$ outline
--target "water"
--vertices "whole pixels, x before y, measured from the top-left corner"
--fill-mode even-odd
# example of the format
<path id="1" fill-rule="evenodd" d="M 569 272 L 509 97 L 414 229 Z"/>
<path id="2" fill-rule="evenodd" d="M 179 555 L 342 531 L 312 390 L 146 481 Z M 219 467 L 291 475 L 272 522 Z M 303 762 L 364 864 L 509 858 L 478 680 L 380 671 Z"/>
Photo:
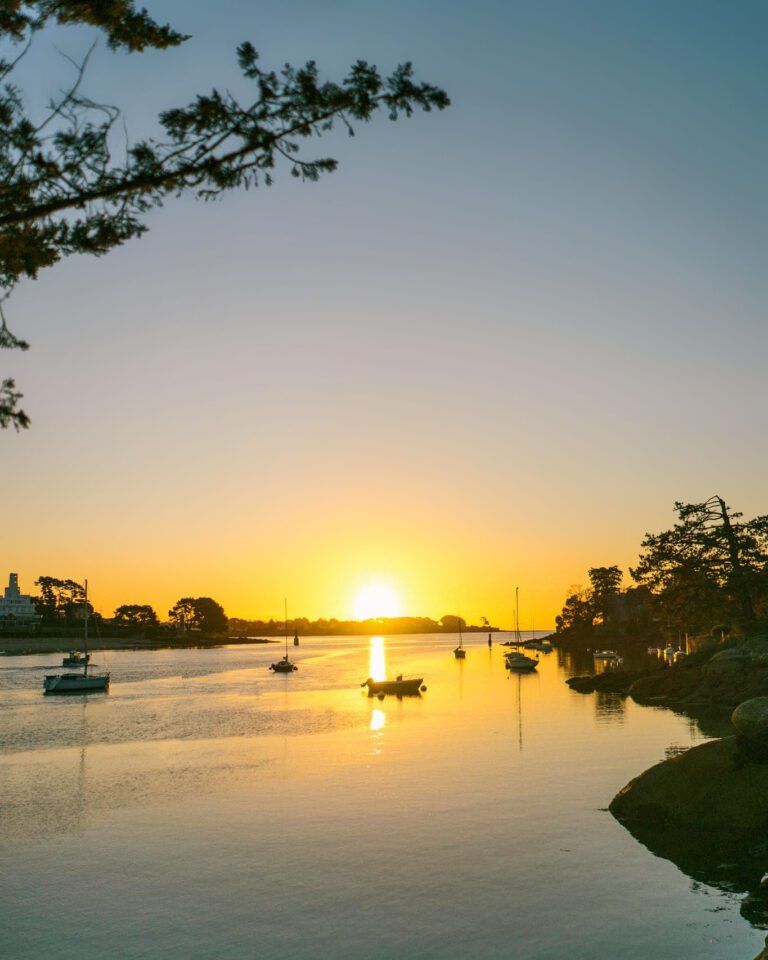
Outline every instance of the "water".
<path id="1" fill-rule="evenodd" d="M 556 652 L 543 658 L 537 674 L 508 677 L 498 640 L 489 652 L 483 636 L 469 636 L 467 661 L 454 661 L 451 637 L 315 638 L 289 649 L 301 668 L 291 676 L 275 676 L 265 668 L 282 654 L 278 645 L 177 651 L 115 652 L 107 655 L 113 678 L 110 694 L 56 698 L 41 696 L 42 675 L 61 660 L 53 655 L 0 659 L 0 915 L 4 958 L 177 958 L 187 960 L 222 958 L 490 958 L 596 960 L 608 959 L 751 960 L 765 937 L 739 916 L 740 897 L 695 882 L 636 842 L 604 809 L 617 790 L 647 766 L 705 738 L 695 723 L 670 712 L 643 708 L 614 696 L 580 696 L 565 686 L 571 662 Z M 421 698 L 369 700 L 358 684 L 383 672 L 423 675 L 428 688 Z"/>

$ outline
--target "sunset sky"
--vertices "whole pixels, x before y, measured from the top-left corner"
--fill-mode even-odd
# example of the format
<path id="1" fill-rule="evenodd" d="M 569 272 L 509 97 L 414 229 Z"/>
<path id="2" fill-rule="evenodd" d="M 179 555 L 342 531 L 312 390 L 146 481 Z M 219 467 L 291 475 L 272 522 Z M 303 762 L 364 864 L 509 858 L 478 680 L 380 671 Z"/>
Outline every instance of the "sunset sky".
<path id="1" fill-rule="evenodd" d="M 511 622 L 515 586 L 520 586 L 522 626 L 552 626 L 566 591 L 594 565 L 634 563 L 643 533 L 671 525 L 673 500 L 700 501 L 716 492 L 748 516 L 768 512 L 766 422 L 768 191 L 768 125 L 766 121 L 768 6 L 762 2 L 665 2 L 361 0 L 209 3 L 147 0 L 150 12 L 194 37 L 179 50 L 127 56 L 99 47 L 84 92 L 122 107 L 132 140 L 152 132 L 155 113 L 217 85 L 240 90 L 234 46 L 251 38 L 267 66 L 313 59 L 334 80 L 358 57 L 387 69 L 413 59 L 418 76 L 446 88 L 452 108 L 392 124 L 382 116 L 350 138 L 331 136 L 315 152 L 340 158 L 341 169 L 313 186 L 279 175 L 277 185 L 203 204 L 184 197 L 151 214 L 149 234 L 102 259 L 73 258 L 18 288 L 6 309 L 12 329 L 33 344 L 25 356 L 3 351 L 0 376 L 15 376 L 33 423 L 27 433 L 1 433 L 3 522 L 0 574 L 16 570 L 27 593 L 39 574 L 90 580 L 95 607 L 107 615 L 120 603 L 152 603 L 162 616 L 181 595 L 214 596 L 231 616 L 280 616 L 285 595 L 295 615 L 351 617 L 361 588 L 378 582 L 399 596 L 404 613 Z M 40 102 L 66 82 L 68 69 L 52 44 L 77 58 L 88 48 L 89 32 L 71 29 L 43 35 L 26 69 L 28 93 Z"/>

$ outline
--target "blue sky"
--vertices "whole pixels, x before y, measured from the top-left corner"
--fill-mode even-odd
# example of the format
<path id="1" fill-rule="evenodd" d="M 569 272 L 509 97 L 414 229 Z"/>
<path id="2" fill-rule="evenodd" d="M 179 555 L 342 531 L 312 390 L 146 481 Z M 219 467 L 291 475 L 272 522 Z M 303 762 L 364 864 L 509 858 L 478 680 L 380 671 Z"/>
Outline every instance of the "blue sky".
<path id="1" fill-rule="evenodd" d="M 467 613 L 504 612 L 517 582 L 549 622 L 565 589 L 595 563 L 632 563 L 643 532 L 670 524 L 672 501 L 704 499 L 716 491 L 748 514 L 765 512 L 764 386 L 768 151 L 765 116 L 768 6 L 749 2 L 280 3 L 149 3 L 151 13 L 194 35 L 180 50 L 127 57 L 98 49 L 85 91 L 121 106 L 133 139 L 152 131 L 155 113 L 214 85 L 243 89 L 233 60 L 236 43 L 251 38 L 269 65 L 312 58 L 335 79 L 359 56 L 385 69 L 410 58 L 420 76 L 448 89 L 451 109 L 391 125 L 383 116 L 350 139 L 331 136 L 317 151 L 340 157 L 341 170 L 313 186 L 282 176 L 276 186 L 203 205 L 185 197 L 150 215 L 151 233 L 102 260 L 72 259 L 17 290 L 8 308 L 13 326 L 34 345 L 28 355 L 2 358 L 24 391 L 34 427 L 22 436 L 2 436 L 6 493 L 20 509 L 7 530 L 8 561 L 27 577 L 96 567 L 109 602 L 130 582 L 128 602 L 172 603 L 182 591 L 221 596 L 230 612 L 277 611 L 290 580 L 307 615 L 339 612 L 356 576 L 397 582 L 409 610 L 438 615 L 462 592 Z M 87 30 L 42 35 L 29 69 L 30 95 L 39 98 L 67 74 L 52 42 L 74 56 L 88 47 Z"/>

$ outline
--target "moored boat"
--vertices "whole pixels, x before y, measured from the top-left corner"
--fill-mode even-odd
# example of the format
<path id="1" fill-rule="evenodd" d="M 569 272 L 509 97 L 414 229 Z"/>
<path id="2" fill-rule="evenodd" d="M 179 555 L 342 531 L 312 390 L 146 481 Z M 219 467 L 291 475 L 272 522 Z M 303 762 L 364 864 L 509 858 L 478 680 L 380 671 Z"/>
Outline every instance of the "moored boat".
<path id="1" fill-rule="evenodd" d="M 505 659 L 507 669 L 518 672 L 530 672 L 536 670 L 538 666 L 538 660 L 527 656 L 521 653 L 513 653 L 506 654 Z"/>
<path id="2" fill-rule="evenodd" d="M 84 630 L 82 655 L 75 651 L 71 651 L 69 656 L 63 660 L 64 665 L 68 665 L 67 661 L 74 657 L 77 661 L 76 665 L 82 665 L 83 673 L 66 673 L 46 675 L 44 679 L 44 692 L 48 694 L 83 693 L 105 691 L 109 688 L 110 676 L 108 671 L 101 673 L 89 673 L 90 657 L 88 650 L 88 628 L 89 606 L 87 597 L 88 585 L 86 579 L 84 587 L 83 602 L 84 611 L 83 618 Z"/>
<path id="3" fill-rule="evenodd" d="M 77 673 L 65 673 L 61 674 L 46 675 L 44 679 L 44 693 L 70 693 L 104 691 L 108 690 L 110 677 L 109 673 L 99 674 Z"/>
<path id="4" fill-rule="evenodd" d="M 536 641 L 530 640 L 524 644 L 519 627 L 519 588 L 515 588 L 515 638 L 514 642 L 509 644 L 519 648 L 505 653 L 505 659 L 506 669 L 520 673 L 536 671 L 538 665 L 538 657 L 535 659 L 527 656 L 520 652 L 520 647 L 528 648 Z"/>
<path id="5" fill-rule="evenodd" d="M 276 663 L 271 664 L 269 669 L 277 673 L 290 673 L 298 670 L 298 666 L 291 662 L 286 654 L 281 660 Z"/>
<path id="6" fill-rule="evenodd" d="M 84 666 L 90 662 L 90 654 L 80 654 L 77 650 L 72 650 L 62 659 L 62 666 L 67 666 L 71 667 Z"/>
<path id="7" fill-rule="evenodd" d="M 400 674 L 396 679 L 376 681 L 370 677 L 360 686 L 367 687 L 369 696 L 392 694 L 399 696 L 408 695 L 418 695 L 423 685 L 423 677 L 415 678 L 404 678 Z"/>
<path id="8" fill-rule="evenodd" d="M 269 669 L 277 673 L 283 673 L 287 674 L 298 670 L 298 666 L 290 661 L 288 654 L 288 629 L 287 606 L 287 598 L 285 601 L 285 653 L 283 658 L 279 661 L 270 665 Z M 297 634 L 293 643 L 298 646 L 298 635 Z"/>

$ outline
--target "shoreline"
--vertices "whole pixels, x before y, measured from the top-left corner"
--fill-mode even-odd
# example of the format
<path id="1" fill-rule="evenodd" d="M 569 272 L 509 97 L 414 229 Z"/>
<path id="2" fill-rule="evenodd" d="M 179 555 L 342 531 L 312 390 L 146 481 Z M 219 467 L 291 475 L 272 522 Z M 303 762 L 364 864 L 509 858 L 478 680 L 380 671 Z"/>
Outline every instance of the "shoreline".
<path id="1" fill-rule="evenodd" d="M 125 639 L 117 637 L 89 638 L 88 647 L 90 651 L 182 649 L 209 648 L 233 645 L 251 645 L 284 644 L 284 636 L 254 637 L 194 634 L 176 638 L 162 637 L 145 639 L 135 636 Z M 22 656 L 53 653 L 66 653 L 74 649 L 81 650 L 82 637 L 47 637 L 34 636 L 20 637 L 0 636 L 0 658 L 8 656 Z M 336 633 L 320 634 L 311 633 L 302 635 L 302 640 L 326 637 L 376 636 L 368 633 L 352 634 L 340 634 Z M 438 637 L 455 635 L 447 631 L 436 631 L 427 635 Z M 423 636 L 424 634 L 393 633 L 388 636 Z M 465 631 L 465 633 L 478 633 L 482 631 Z M 488 631 L 483 632 L 501 633 L 497 630 Z"/>
<path id="2" fill-rule="evenodd" d="M 182 649 L 209 648 L 231 645 L 255 645 L 278 644 L 284 642 L 278 638 L 236 637 L 216 635 L 208 637 L 199 635 L 194 639 L 189 637 L 145 639 L 134 637 L 123 639 L 117 638 L 89 639 L 88 647 L 90 651 Z M 72 650 L 81 648 L 81 638 L 63 637 L 39 637 L 9 638 L 2 637 L 0 641 L 0 657 L 9 656 L 23 656 L 53 653 L 67 653 Z"/>

